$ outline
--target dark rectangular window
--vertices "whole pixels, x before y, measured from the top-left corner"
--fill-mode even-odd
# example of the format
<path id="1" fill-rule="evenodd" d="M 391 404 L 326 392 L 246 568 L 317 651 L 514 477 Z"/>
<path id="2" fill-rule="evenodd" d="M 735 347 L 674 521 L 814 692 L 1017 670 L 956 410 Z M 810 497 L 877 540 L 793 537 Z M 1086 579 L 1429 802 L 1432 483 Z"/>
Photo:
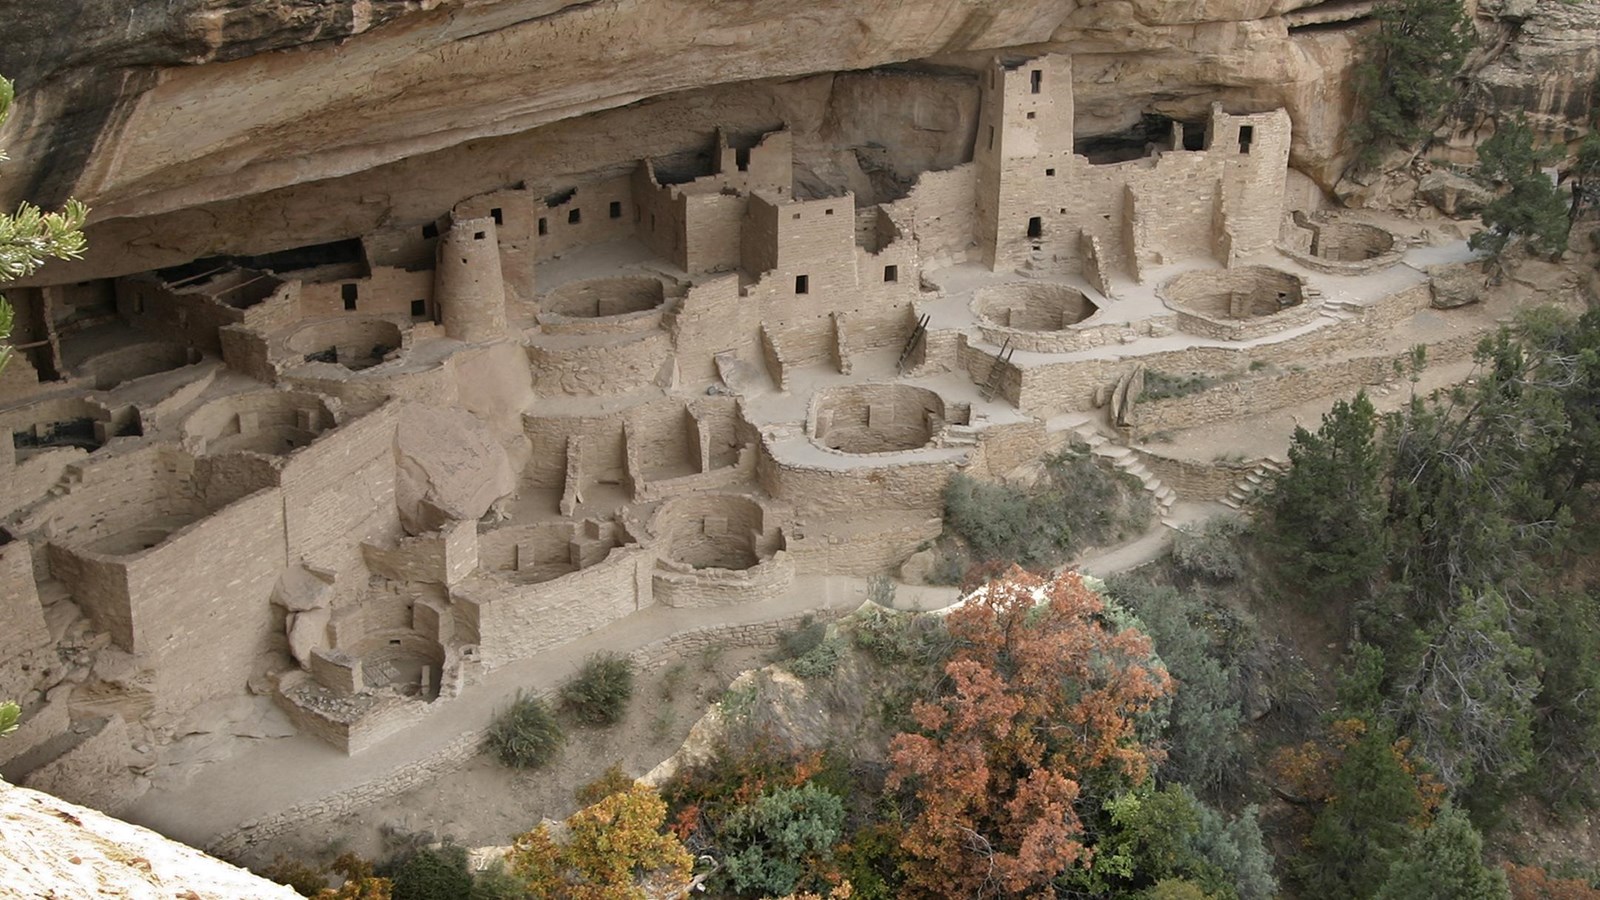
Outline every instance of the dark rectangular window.
<path id="1" fill-rule="evenodd" d="M 1035 216 L 1030 218 L 1028 222 L 1027 235 L 1029 238 L 1036 239 L 1042 237 L 1042 217 Z"/>
<path id="2" fill-rule="evenodd" d="M 1031 70 L 1031 93 L 1036 94 L 1040 94 L 1042 90 L 1042 70 Z"/>
<path id="3" fill-rule="evenodd" d="M 341 286 L 341 297 L 343 301 L 343 308 L 348 311 L 355 310 L 358 297 L 358 286 L 354 284 L 345 284 Z"/>
<path id="4" fill-rule="evenodd" d="M 432 223 L 427 223 L 422 228 L 422 236 L 426 239 L 430 239 L 437 238 L 439 233 L 436 224 Z"/>
<path id="5" fill-rule="evenodd" d="M 1048 177 L 1054 177 L 1057 171 L 1053 168 L 1047 168 L 1045 171 L 1045 175 Z"/>
<path id="6" fill-rule="evenodd" d="M 474 233 L 474 240 L 482 240 L 486 239 L 486 232 L 479 231 Z"/>
<path id="7" fill-rule="evenodd" d="M 618 219 L 622 217 L 622 205 L 620 201 L 612 201 L 609 205 L 609 217 L 612 219 Z"/>
<path id="8" fill-rule="evenodd" d="M 799 295 L 809 294 L 809 281 L 807 275 L 798 275 L 795 280 L 795 293 Z"/>
<path id="9" fill-rule="evenodd" d="M 736 148 L 735 152 L 736 166 L 739 171 L 747 171 L 750 163 L 750 148 Z"/>
<path id="10" fill-rule="evenodd" d="M 988 130 L 988 149 L 993 151 L 995 143 L 995 127 L 991 125 Z"/>
<path id="11" fill-rule="evenodd" d="M 834 215 L 834 209 L 828 207 L 825 211 L 825 215 L 831 216 Z"/>
<path id="12" fill-rule="evenodd" d="M 1241 154 L 1249 154 L 1253 138 L 1253 126 L 1248 125 L 1240 126 L 1239 133 L 1239 146 Z"/>
<path id="13" fill-rule="evenodd" d="M 543 236 L 548 234 L 548 220 L 544 217 L 540 217 L 537 222 L 537 234 Z"/>
<path id="14" fill-rule="evenodd" d="M 575 208 L 569 211 L 567 219 L 568 223 L 574 225 L 579 224 L 581 220 L 581 209 Z"/>
<path id="15" fill-rule="evenodd" d="M 427 315 L 427 305 L 425 300 L 422 299 L 412 300 L 410 306 L 411 316 L 414 318 L 425 318 Z"/>
<path id="16" fill-rule="evenodd" d="M 1027 120 L 1035 120 L 1037 115 L 1035 111 L 1028 111 L 1025 116 Z"/>
<path id="17" fill-rule="evenodd" d="M 898 278 L 898 267 L 895 265 L 888 265 L 884 267 L 883 281 L 887 283 L 897 282 Z"/>
<path id="18" fill-rule="evenodd" d="M 500 226 L 504 224 L 503 219 L 503 208 L 493 208 L 490 213 L 496 225 Z"/>

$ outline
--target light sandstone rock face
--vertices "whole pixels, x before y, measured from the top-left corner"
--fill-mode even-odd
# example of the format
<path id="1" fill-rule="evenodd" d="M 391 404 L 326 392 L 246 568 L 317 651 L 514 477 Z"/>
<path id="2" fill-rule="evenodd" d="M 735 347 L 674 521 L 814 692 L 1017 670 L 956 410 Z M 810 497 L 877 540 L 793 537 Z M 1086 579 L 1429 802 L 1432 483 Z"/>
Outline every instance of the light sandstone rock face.
<path id="1" fill-rule="evenodd" d="M 33 5 L 9 23 L 0 70 L 17 79 L 24 98 L 0 138 L 12 152 L 0 193 L 6 206 L 25 197 L 49 204 L 73 194 L 95 207 L 89 259 L 72 267 L 74 277 L 103 277 L 183 262 L 212 253 L 256 253 L 344 238 L 386 223 L 431 220 L 466 193 L 517 183 L 554 194 L 592 177 L 624 174 L 638 157 L 702 154 L 712 127 L 760 131 L 787 122 L 795 130 L 801 183 L 855 190 L 963 161 L 973 144 L 975 71 L 995 55 L 1075 54 L 1078 134 L 1115 133 L 1151 112 L 1194 121 L 1218 98 L 1235 113 L 1287 108 L 1294 128 L 1292 164 L 1327 189 L 1337 182 L 1348 156 L 1343 134 L 1354 107 L 1351 71 L 1372 4 L 1305 0 L 825 0 L 802 4 L 768 0 L 710 4 L 695 0 L 572 2 L 555 0 L 183 0 L 129 10 L 109 0 Z M 1483 0 L 1479 20 L 1486 42 L 1442 150 L 1464 162 L 1504 108 L 1526 108 L 1551 133 L 1561 115 L 1577 122 L 1600 61 L 1600 0 L 1541 4 Z M 840 123 L 875 123 L 868 133 L 838 134 Z M 884 66 L 901 66 L 893 77 L 875 77 Z"/>
<path id="2" fill-rule="evenodd" d="M 135 271 L 215 252 L 260 252 L 361 234 L 381 222 L 430 218 L 444 211 L 431 186 L 447 184 L 450 199 L 522 180 L 555 193 L 600 166 L 625 171 L 638 156 L 701 152 L 714 124 L 753 130 L 791 122 L 801 159 L 843 187 L 853 173 L 836 171 L 834 123 L 879 121 L 881 130 L 852 137 L 891 156 L 911 150 L 904 171 L 956 165 L 971 151 L 975 68 L 994 56 L 1060 51 L 1078 54 L 1080 133 L 1115 131 L 1137 122 L 1140 111 L 1197 119 L 1215 98 L 1242 112 L 1287 106 L 1295 122 L 1295 164 L 1329 185 L 1339 162 L 1351 39 L 1361 26 L 1342 22 L 1294 35 L 1284 14 L 1313 5 L 1309 0 L 1217 0 L 1180 3 L 1034 0 L 830 0 L 796 5 L 778 0 L 565 3 L 555 0 L 182 1 L 120 15 L 102 0 L 72 18 L 59 10 L 29 11 L 0 50 L 0 69 L 18 78 L 24 100 L 0 137 L 12 154 L 0 200 L 29 197 L 49 204 L 74 194 L 96 209 L 86 276 Z M 884 80 L 833 74 L 920 62 L 914 73 Z M 860 112 L 879 107 L 891 114 L 875 119 Z"/>
<path id="3" fill-rule="evenodd" d="M 0 782 L 0 867 L 8 897 L 117 897 L 129 900 L 168 900 L 177 896 L 202 900 L 298 900 L 296 892 L 145 829 L 46 794 Z"/>
<path id="4" fill-rule="evenodd" d="M 1591 117 L 1590 108 L 1600 102 L 1595 86 L 1600 70 L 1600 2 L 1535 3 L 1524 0 L 1483 0 L 1477 5 L 1486 47 L 1469 66 L 1469 78 L 1463 95 L 1430 155 L 1456 162 L 1473 162 L 1477 144 L 1493 134 L 1496 118 L 1518 112 L 1525 114 L 1535 131 L 1553 144 L 1581 139 L 1580 125 Z"/>

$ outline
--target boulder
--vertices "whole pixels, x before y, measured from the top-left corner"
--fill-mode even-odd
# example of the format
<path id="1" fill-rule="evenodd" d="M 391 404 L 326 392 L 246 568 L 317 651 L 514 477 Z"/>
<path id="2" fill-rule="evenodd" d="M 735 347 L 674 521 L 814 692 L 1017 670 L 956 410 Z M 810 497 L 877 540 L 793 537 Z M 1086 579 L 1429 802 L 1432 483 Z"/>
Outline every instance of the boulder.
<path id="1" fill-rule="evenodd" d="M 1448 309 L 1468 305 L 1482 300 L 1486 289 L 1484 274 L 1476 264 L 1456 264 L 1444 266 L 1435 266 L 1428 269 L 1431 280 L 1432 299 L 1429 304 L 1436 309 Z"/>
<path id="2" fill-rule="evenodd" d="M 309 668 L 311 651 L 327 647 L 327 627 L 331 618 L 331 611 L 325 608 L 294 613 L 290 616 L 286 628 L 291 653 L 302 668 Z"/>
<path id="3" fill-rule="evenodd" d="M 403 527 L 413 535 L 435 530 L 447 520 L 471 521 L 482 517 L 496 501 L 514 491 L 518 480 L 505 451 L 485 423 L 465 411 L 409 404 L 401 412 L 396 440 L 396 501 Z"/>
<path id="4" fill-rule="evenodd" d="M 1494 199 L 1494 193 L 1474 180 L 1448 170 L 1440 169 L 1429 173 L 1422 178 L 1417 187 L 1417 193 L 1431 204 L 1448 215 L 1467 218 L 1480 212 Z"/>

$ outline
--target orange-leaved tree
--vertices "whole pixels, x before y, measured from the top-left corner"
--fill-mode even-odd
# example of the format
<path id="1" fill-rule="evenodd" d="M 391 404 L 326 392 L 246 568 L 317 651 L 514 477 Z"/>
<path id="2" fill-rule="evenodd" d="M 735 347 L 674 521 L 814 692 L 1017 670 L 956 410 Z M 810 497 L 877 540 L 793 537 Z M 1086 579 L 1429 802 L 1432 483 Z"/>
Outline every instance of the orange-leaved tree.
<path id="1" fill-rule="evenodd" d="M 528 883 L 529 897 L 569 900 L 642 900 L 654 896 L 675 896 L 687 888 L 694 859 L 675 836 L 661 833 L 667 805 L 653 789 L 637 783 L 573 814 L 566 822 L 568 833 L 565 842 L 557 842 L 543 825 L 517 838 L 507 858 L 514 872 Z"/>
<path id="2" fill-rule="evenodd" d="M 1149 639 L 1135 629 L 1115 626 L 1101 598 L 1072 573 L 1048 580 L 1015 568 L 976 591 L 948 617 L 948 629 L 959 647 L 945 667 L 952 689 L 937 701 L 918 703 L 912 712 L 922 732 L 895 736 L 889 787 L 910 789 L 916 806 L 902 841 L 908 856 L 906 890 L 921 896 L 976 898 L 1030 893 L 1043 889 L 1064 872 L 1091 859 L 1075 807 L 1084 780 L 1106 783 L 1143 781 L 1159 752 L 1141 741 L 1136 720 L 1172 691 L 1172 680 L 1155 659 Z"/>

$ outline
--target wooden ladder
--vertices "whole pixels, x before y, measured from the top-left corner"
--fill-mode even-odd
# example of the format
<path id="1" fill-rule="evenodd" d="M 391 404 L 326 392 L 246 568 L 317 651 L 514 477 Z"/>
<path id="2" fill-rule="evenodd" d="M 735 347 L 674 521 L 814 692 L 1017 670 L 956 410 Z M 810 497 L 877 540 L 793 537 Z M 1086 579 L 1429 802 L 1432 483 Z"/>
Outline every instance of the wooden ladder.
<path id="1" fill-rule="evenodd" d="M 1010 338 L 1007 337 L 1000 350 L 989 367 L 988 374 L 980 390 L 982 398 L 986 401 L 993 400 L 998 393 L 1004 365 L 1009 363 L 1015 351 L 1010 344 Z"/>
<path id="2" fill-rule="evenodd" d="M 908 338 L 903 347 L 896 364 L 897 373 L 904 374 L 905 364 L 913 353 L 918 343 L 925 335 L 927 326 L 931 319 L 930 315 L 925 314 L 920 316 L 914 330 Z"/>

